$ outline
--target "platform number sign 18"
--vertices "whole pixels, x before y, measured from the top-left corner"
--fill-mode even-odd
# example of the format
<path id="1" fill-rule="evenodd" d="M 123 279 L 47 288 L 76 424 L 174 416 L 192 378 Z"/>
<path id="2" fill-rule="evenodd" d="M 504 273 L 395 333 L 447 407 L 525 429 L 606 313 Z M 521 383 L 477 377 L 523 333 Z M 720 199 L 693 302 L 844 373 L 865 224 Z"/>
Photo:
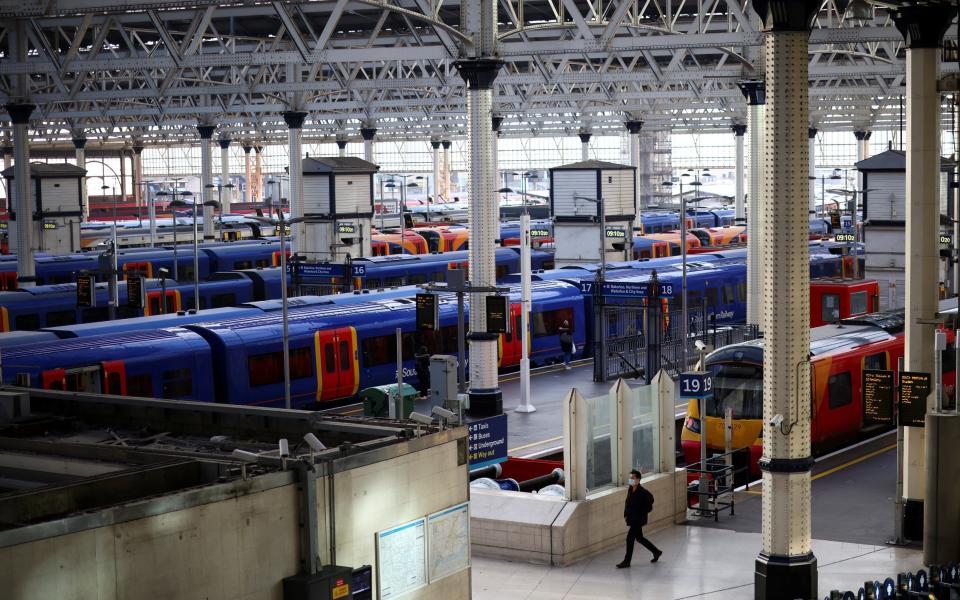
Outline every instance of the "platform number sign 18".
<path id="1" fill-rule="evenodd" d="M 680 395 L 684 398 L 701 398 L 710 395 L 712 391 L 712 378 L 709 372 L 685 372 L 680 374 L 679 385 L 680 383 Z"/>

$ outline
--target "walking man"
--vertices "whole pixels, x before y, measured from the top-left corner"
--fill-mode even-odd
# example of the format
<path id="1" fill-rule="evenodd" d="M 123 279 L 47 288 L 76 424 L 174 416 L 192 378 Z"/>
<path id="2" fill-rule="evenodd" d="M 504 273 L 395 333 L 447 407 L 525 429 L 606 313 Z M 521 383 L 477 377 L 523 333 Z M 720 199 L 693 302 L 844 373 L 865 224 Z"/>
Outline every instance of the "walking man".
<path id="1" fill-rule="evenodd" d="M 643 536 L 642 527 L 647 523 L 648 515 L 652 509 L 654 501 L 653 495 L 640 485 L 641 474 L 636 470 L 632 470 L 629 475 L 627 495 L 625 503 L 624 516 L 628 529 L 626 540 L 626 553 L 622 562 L 616 565 L 617 568 L 629 568 L 633 552 L 634 542 L 638 542 L 653 554 L 651 562 L 656 563 L 659 559 L 662 553 L 655 545 Z"/>
<path id="2" fill-rule="evenodd" d="M 569 323 L 567 320 L 564 320 L 559 330 L 559 338 L 560 348 L 563 354 L 564 359 L 564 368 L 567 370 L 571 369 L 569 363 L 570 363 L 574 349 L 574 342 Z"/>

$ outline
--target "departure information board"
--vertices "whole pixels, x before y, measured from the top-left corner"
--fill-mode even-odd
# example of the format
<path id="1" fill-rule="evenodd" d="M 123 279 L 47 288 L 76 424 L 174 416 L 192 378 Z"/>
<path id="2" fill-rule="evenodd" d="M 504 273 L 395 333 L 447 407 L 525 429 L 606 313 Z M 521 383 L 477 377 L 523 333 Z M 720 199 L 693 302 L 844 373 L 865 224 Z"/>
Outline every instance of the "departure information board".
<path id="1" fill-rule="evenodd" d="M 931 377 L 930 373 L 906 372 L 900 372 L 899 426 L 924 427 L 927 408 L 927 398 L 931 389 Z"/>
<path id="2" fill-rule="evenodd" d="M 893 425 L 893 408 L 895 392 L 894 372 L 889 370 L 872 370 L 864 369 L 863 374 L 863 422 L 865 426 L 874 425 Z"/>
<path id="3" fill-rule="evenodd" d="M 439 310 L 438 295 L 430 293 L 417 293 L 415 298 L 416 302 L 416 324 L 418 330 L 436 330 L 439 326 Z"/>
<path id="4" fill-rule="evenodd" d="M 96 306 L 96 298 L 94 277 L 90 275 L 77 275 L 77 305 L 80 307 L 92 307 Z"/>
<path id="5" fill-rule="evenodd" d="M 486 305 L 486 329 L 487 333 L 503 334 L 509 331 L 508 297 L 504 296 L 495 295 L 485 297 Z"/>

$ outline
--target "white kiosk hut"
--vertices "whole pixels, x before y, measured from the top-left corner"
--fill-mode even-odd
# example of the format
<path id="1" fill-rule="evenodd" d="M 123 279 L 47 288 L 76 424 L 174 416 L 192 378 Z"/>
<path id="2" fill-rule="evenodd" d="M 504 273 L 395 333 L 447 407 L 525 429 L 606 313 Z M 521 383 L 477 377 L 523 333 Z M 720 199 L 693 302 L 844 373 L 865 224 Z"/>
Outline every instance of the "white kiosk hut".
<path id="1" fill-rule="evenodd" d="M 880 300 L 882 309 L 900 308 L 904 306 L 905 282 L 906 162 L 905 152 L 889 149 L 859 162 L 855 166 L 863 175 L 862 235 L 865 253 L 864 277 L 868 279 L 876 279 L 880 284 Z M 944 218 L 953 216 L 953 208 L 948 200 L 953 180 L 954 162 L 941 158 L 939 194 L 939 203 L 941 218 L 941 231 L 946 234 L 952 233 L 952 228 Z M 940 281 L 948 282 L 945 260 L 941 265 L 939 277 Z"/>
<path id="2" fill-rule="evenodd" d="M 30 167 L 31 175 L 31 206 L 33 210 L 33 251 L 62 254 L 81 251 L 80 226 L 83 216 L 82 183 L 87 171 L 74 165 L 63 163 L 32 163 Z M 10 252 L 15 254 L 18 250 L 15 222 L 20 216 L 11 208 L 16 205 L 8 195 L 10 222 L 7 230 Z M 8 192 L 14 190 L 15 166 L 2 171 Z"/>
<path id="3" fill-rule="evenodd" d="M 636 167 L 595 160 L 587 160 L 550 169 L 550 207 L 554 221 L 555 261 L 558 266 L 574 265 L 600 262 L 603 255 L 608 260 L 627 260 L 631 256 L 633 224 L 637 214 Z"/>
<path id="4" fill-rule="evenodd" d="M 373 174 L 379 170 L 379 166 L 356 157 L 309 157 L 302 160 L 303 176 L 304 216 L 316 222 L 309 222 L 304 225 L 305 237 L 298 251 L 305 256 L 308 262 L 317 262 L 345 260 L 347 253 L 353 258 L 371 255 L 371 228 L 374 211 L 373 186 Z"/>

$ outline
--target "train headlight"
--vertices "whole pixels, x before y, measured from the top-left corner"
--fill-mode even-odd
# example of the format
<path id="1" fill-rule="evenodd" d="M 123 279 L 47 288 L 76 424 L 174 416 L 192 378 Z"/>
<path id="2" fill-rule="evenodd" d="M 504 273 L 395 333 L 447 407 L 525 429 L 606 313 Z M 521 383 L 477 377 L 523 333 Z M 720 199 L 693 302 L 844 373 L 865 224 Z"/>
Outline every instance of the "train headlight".
<path id="1" fill-rule="evenodd" d="M 701 429 L 700 420 L 692 417 L 687 417 L 685 421 L 685 427 L 692 432 L 697 434 L 701 434 Z"/>

